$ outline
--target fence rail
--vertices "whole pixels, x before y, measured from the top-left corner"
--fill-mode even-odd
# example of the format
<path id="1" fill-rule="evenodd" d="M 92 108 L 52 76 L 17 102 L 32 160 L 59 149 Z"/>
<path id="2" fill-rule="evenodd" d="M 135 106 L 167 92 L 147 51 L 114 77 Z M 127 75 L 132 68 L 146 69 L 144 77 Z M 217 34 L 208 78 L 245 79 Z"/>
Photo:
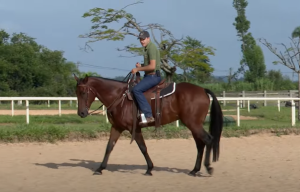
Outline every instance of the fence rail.
<path id="1" fill-rule="evenodd" d="M 232 91 L 227 91 L 229 92 L 223 91 L 219 94 L 218 95 L 223 98 L 227 98 L 227 97 L 231 98 L 234 97 L 253 98 L 262 98 L 260 97 L 267 98 L 287 98 L 283 100 L 290 100 L 290 98 L 298 98 L 299 96 L 298 90 L 289 90 L 273 91 L 269 91 L 266 90 L 262 91 L 238 91 L 240 92 Z M 267 106 L 267 100 L 264 100 L 264 106 Z M 222 106 L 226 106 L 226 101 L 224 101 Z M 245 105 L 245 100 L 243 100 L 242 104 Z"/>
<path id="2" fill-rule="evenodd" d="M 291 103 L 291 126 L 295 126 L 296 122 L 295 115 L 296 117 L 295 110 L 295 101 L 299 101 L 300 99 L 300 98 L 290 97 L 280 97 L 276 98 L 260 97 L 218 97 L 216 98 L 220 101 L 236 101 L 237 119 L 237 126 L 240 126 L 240 113 L 241 103 L 247 101 L 247 107 L 249 112 L 250 110 L 250 101 L 277 101 L 278 111 L 280 111 L 280 102 L 283 101 L 290 101 Z M 77 97 L 0 97 L 0 101 L 11 101 L 11 111 L 12 111 L 11 115 L 14 116 L 14 101 L 24 101 L 25 99 L 26 107 L 26 123 L 29 124 L 29 101 L 49 101 L 58 101 L 58 115 L 61 116 L 61 101 L 77 101 Z M 176 124 L 177 128 L 179 126 L 179 122 L 177 119 Z M 108 124 L 107 113 L 105 112 L 106 117 L 106 121 Z M 102 111 L 106 111 L 105 107 L 104 105 Z M 98 100 L 97 98 L 94 100 Z M 209 99 L 212 100 L 212 98 Z"/>

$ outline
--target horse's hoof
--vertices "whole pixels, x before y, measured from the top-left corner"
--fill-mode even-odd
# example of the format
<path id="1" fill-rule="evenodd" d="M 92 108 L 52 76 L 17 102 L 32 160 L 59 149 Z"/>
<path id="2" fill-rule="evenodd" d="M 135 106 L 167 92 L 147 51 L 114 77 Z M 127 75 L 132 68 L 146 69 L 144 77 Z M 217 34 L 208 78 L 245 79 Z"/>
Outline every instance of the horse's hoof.
<path id="1" fill-rule="evenodd" d="M 195 177 L 196 176 L 196 172 L 192 171 L 187 175 Z"/>
<path id="2" fill-rule="evenodd" d="M 152 173 L 148 171 L 143 175 L 148 176 L 152 176 Z"/>
<path id="3" fill-rule="evenodd" d="M 207 170 L 208 174 L 211 175 L 213 174 L 213 168 L 212 167 L 208 167 Z"/>
<path id="4" fill-rule="evenodd" d="M 102 172 L 100 171 L 96 171 L 92 174 L 95 175 L 102 175 Z"/>

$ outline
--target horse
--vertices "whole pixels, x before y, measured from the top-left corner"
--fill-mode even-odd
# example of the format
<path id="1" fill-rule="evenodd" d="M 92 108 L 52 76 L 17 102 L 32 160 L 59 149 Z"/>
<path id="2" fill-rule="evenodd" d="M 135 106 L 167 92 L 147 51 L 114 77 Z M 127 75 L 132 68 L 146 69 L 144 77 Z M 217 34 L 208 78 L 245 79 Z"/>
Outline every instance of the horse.
<path id="1" fill-rule="evenodd" d="M 214 169 L 210 165 L 210 160 L 211 150 L 213 153 L 212 163 L 218 161 L 220 152 L 220 142 L 223 126 L 223 114 L 219 103 L 215 95 L 211 90 L 186 82 L 174 83 L 176 82 L 168 83 L 163 80 L 157 87 L 152 88 L 144 93 L 148 101 L 151 105 L 154 114 L 155 109 L 154 102 L 156 103 L 158 99 L 163 99 L 161 110 L 161 125 L 166 125 L 179 119 L 191 132 L 197 148 L 197 154 L 195 166 L 187 175 L 194 176 L 200 171 L 205 145 L 206 149 L 204 164 L 209 175 L 212 175 Z M 153 122 L 145 125 L 139 125 L 136 116 L 133 116 L 132 110 L 134 106 L 134 100 L 130 98 L 130 90 L 129 81 L 116 80 L 102 77 L 88 76 L 79 79 L 74 73 L 74 77 L 77 82 L 76 87 L 76 92 L 78 103 L 77 113 L 82 119 L 90 115 L 89 110 L 92 103 L 96 97 L 106 106 L 108 119 L 111 124 L 110 134 L 102 163 L 100 165 L 93 174 L 96 175 L 102 175 L 102 171 L 107 167 L 109 156 L 123 131 L 129 131 L 136 142 L 147 163 L 147 169 L 144 175 L 152 176 L 152 171 L 154 167 L 153 163 L 147 151 L 147 147 L 142 134 L 142 128 L 155 126 Z M 160 84 L 160 87 L 169 85 L 169 92 L 165 89 L 160 88 L 160 98 L 153 97 L 153 89 L 157 90 Z M 203 128 L 203 124 L 210 108 L 210 112 L 209 133 Z M 213 99 L 211 104 L 209 94 Z"/>

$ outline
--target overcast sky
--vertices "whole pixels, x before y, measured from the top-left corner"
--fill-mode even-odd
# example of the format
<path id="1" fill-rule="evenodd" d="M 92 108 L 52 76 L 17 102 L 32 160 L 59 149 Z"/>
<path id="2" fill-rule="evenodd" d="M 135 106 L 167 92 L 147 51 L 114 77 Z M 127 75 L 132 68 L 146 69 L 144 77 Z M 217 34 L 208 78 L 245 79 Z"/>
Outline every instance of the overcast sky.
<path id="1" fill-rule="evenodd" d="M 84 45 L 86 39 L 81 39 L 77 37 L 89 31 L 91 23 L 89 18 L 82 18 L 83 13 L 94 7 L 111 8 L 119 9 L 130 3 L 136 2 L 136 0 L 80 0 L 54 0 L 50 1 L 40 0 L 0 0 L 0 28 L 4 28 L 8 33 L 17 32 L 23 32 L 35 38 L 37 42 L 53 50 L 63 50 L 67 59 L 74 62 L 78 61 L 84 64 L 78 68 L 83 71 L 94 71 L 105 77 L 126 76 L 130 70 L 134 67 L 136 62 L 142 61 L 142 57 L 128 58 L 118 57 L 127 53 L 116 51 L 117 47 L 121 48 L 129 44 L 139 44 L 138 40 L 134 38 L 128 38 L 121 42 L 117 42 L 103 41 L 92 44 L 93 52 L 84 52 L 79 49 Z M 240 49 L 241 42 L 237 41 L 237 33 L 235 28 L 232 24 L 236 15 L 236 11 L 232 6 L 232 0 L 211 0 L 207 1 L 193 0 L 184 1 L 174 0 L 145 0 L 144 3 L 129 7 L 126 10 L 133 14 L 141 23 L 160 23 L 173 32 L 174 36 L 179 38 L 186 35 L 199 39 L 204 44 L 216 48 L 216 55 L 211 57 L 211 62 L 215 70 L 214 75 L 228 75 L 230 66 L 235 71 L 239 66 L 239 62 L 242 56 Z M 300 26 L 300 13 L 299 9 L 300 5 L 300 0 L 248 0 L 249 4 L 246 9 L 246 13 L 247 19 L 251 21 L 250 31 L 253 35 L 255 39 L 264 38 L 275 45 L 277 43 L 289 43 L 289 37 L 296 26 Z M 277 59 L 264 45 L 260 44 L 264 53 L 267 70 L 274 69 L 279 69 L 286 75 L 292 76 L 291 70 L 284 66 L 271 64 Z M 86 65 L 92 65 L 125 69 L 129 71 L 105 69 L 98 67 L 89 67 Z"/>

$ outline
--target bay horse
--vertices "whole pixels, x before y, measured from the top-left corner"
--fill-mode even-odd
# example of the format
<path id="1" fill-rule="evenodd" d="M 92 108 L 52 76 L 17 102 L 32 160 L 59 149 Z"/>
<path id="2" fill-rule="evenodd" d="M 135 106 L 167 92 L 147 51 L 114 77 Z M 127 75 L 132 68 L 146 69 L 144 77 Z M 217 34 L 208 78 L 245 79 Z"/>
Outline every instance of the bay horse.
<path id="1" fill-rule="evenodd" d="M 188 173 L 194 177 L 199 170 L 200 172 L 205 145 L 206 149 L 204 164 L 208 173 L 212 176 L 213 169 L 210 165 L 210 155 L 212 149 L 213 153 L 212 163 L 218 161 L 219 157 L 219 146 L 223 125 L 223 114 L 219 103 L 214 93 L 208 89 L 186 82 L 177 83 L 172 82 L 170 91 L 165 92 L 161 115 L 161 125 L 166 125 L 179 119 L 191 132 L 197 148 L 197 153 L 196 162 L 193 170 Z M 78 103 L 78 107 L 77 114 L 82 118 L 89 116 L 89 108 L 96 97 L 106 106 L 108 119 L 111 125 L 110 135 L 103 160 L 101 164 L 94 173 L 94 175 L 102 175 L 102 171 L 107 167 L 109 156 L 123 131 L 127 130 L 133 135 L 136 142 L 147 163 L 147 170 L 145 175 L 152 175 L 153 163 L 148 153 L 141 129 L 144 127 L 149 127 L 154 126 L 154 122 L 144 126 L 139 125 L 132 113 L 133 106 L 133 102 L 130 98 L 128 93 L 129 87 L 129 81 L 122 81 L 99 77 L 92 77 L 86 76 L 83 78 L 78 78 L 74 73 L 74 77 L 77 82 L 76 88 L 76 92 Z M 210 101 L 209 94 L 212 98 L 210 113 L 210 118 L 209 133 L 202 127 L 208 112 L 210 105 Z M 151 103 L 152 111 L 154 111 L 153 101 L 157 99 L 149 99 L 149 93 L 147 99 Z M 163 79 L 160 85 L 166 84 Z M 136 129 L 133 129 L 135 123 Z"/>

